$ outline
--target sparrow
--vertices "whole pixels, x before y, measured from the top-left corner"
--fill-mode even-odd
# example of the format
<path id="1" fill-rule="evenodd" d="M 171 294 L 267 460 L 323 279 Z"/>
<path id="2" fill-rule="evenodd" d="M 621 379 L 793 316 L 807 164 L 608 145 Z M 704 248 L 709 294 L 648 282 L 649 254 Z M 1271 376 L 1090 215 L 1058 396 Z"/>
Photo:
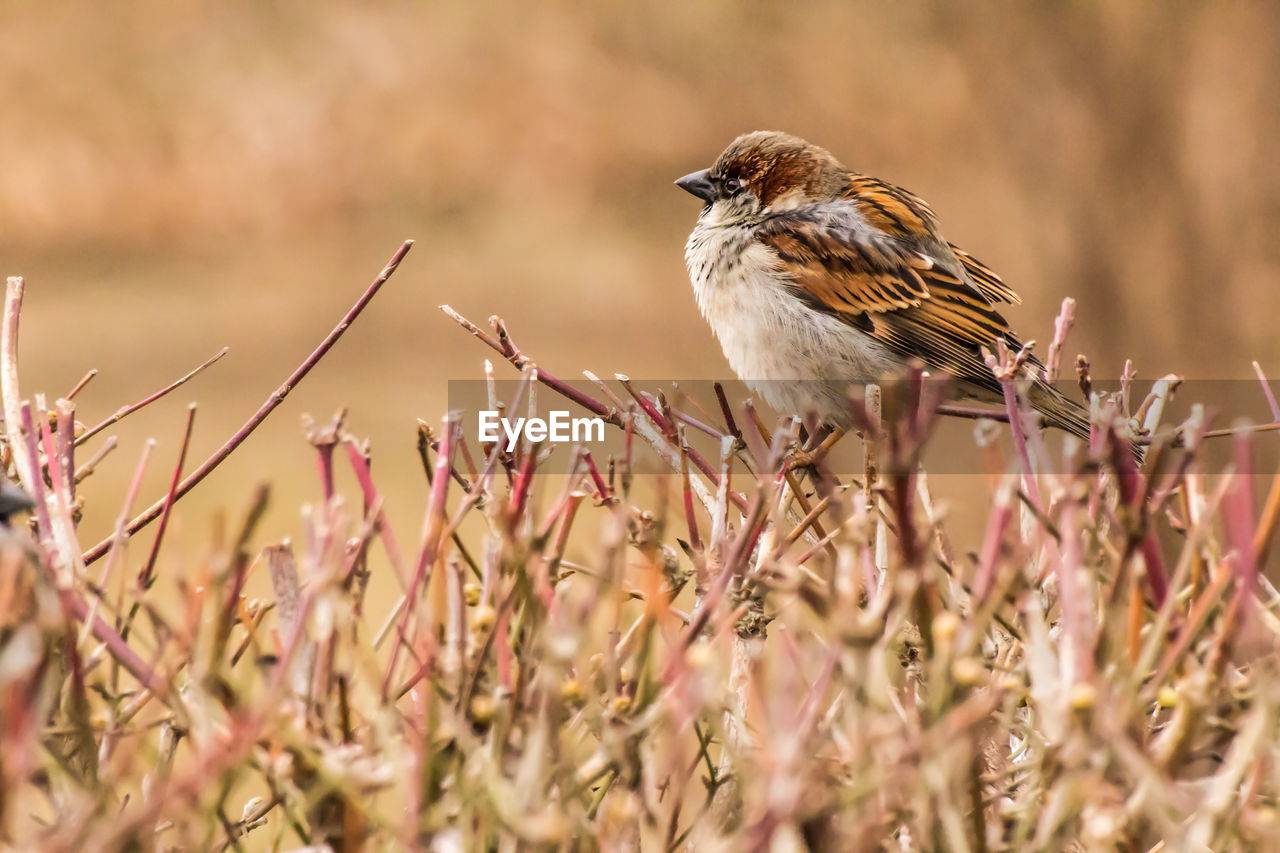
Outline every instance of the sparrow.
<path id="1" fill-rule="evenodd" d="M 674 181 L 705 204 L 685 247 L 685 257 L 696 301 L 736 375 L 780 413 L 803 415 L 813 411 L 827 426 L 846 430 L 853 426 L 848 387 L 877 381 L 920 361 L 931 374 L 947 374 L 955 397 L 995 402 L 1003 399 L 1001 386 L 984 359 L 984 350 L 995 353 L 1000 342 L 1016 353 L 1024 347 L 996 306 L 1022 301 L 991 269 L 942 237 L 931 207 L 908 190 L 846 168 L 827 150 L 784 132 L 758 131 L 738 137 L 711 166 Z M 1052 424 L 1086 440 L 1090 434 L 1088 412 L 1047 383 L 1043 364 L 1032 355 L 1025 361 L 1020 377 L 1029 403 Z"/>

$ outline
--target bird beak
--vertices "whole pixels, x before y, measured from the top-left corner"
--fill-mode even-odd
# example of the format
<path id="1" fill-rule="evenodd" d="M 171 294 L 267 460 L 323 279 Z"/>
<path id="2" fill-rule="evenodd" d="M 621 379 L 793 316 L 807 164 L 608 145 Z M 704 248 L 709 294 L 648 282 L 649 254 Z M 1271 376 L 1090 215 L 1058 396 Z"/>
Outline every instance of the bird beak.
<path id="1" fill-rule="evenodd" d="M 675 181 L 675 185 L 706 202 L 711 203 L 714 193 L 714 189 L 708 177 L 709 169 L 704 169 L 686 175 Z"/>

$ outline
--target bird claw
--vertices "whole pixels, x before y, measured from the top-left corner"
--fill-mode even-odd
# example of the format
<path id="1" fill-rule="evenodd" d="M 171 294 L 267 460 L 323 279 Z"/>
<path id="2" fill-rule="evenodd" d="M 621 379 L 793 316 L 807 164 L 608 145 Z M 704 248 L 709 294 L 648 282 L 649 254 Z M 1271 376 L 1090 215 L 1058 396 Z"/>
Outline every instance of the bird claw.
<path id="1" fill-rule="evenodd" d="M 787 454 L 788 468 L 792 470 L 811 470 L 815 467 L 818 457 L 817 451 L 806 450 L 800 447 L 796 447 Z"/>

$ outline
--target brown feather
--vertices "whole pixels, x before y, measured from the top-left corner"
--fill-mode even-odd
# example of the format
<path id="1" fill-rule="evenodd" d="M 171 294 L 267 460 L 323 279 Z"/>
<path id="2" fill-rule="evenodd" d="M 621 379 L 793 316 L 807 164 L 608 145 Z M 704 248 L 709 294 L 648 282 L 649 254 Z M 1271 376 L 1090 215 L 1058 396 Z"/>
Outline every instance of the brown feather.
<path id="1" fill-rule="evenodd" d="M 951 250 L 960 261 L 975 286 L 991 301 L 1015 304 L 1021 304 L 1021 297 L 1005 284 L 1001 278 L 988 267 L 969 254 L 953 244 L 948 244 Z"/>
<path id="2" fill-rule="evenodd" d="M 931 209 L 922 199 L 901 188 L 866 175 L 850 174 L 848 187 L 839 197 L 854 202 L 862 216 L 869 222 L 887 233 L 902 237 L 930 237 L 936 227 L 936 219 Z"/>
<path id="3" fill-rule="evenodd" d="M 812 309 L 838 317 L 908 360 L 920 359 L 933 371 L 952 375 L 963 395 L 998 400 L 1003 391 L 984 360 L 983 350 L 995 352 L 1000 344 L 1017 351 L 1023 346 L 995 305 L 999 303 L 1018 304 L 1022 301 L 991 269 L 940 236 L 935 214 L 923 200 L 903 188 L 847 170 L 827 151 L 788 134 L 758 131 L 735 139 L 710 170 L 714 181 L 738 180 L 758 198 L 764 216 L 755 223 L 755 241 L 769 250 L 788 289 Z M 1086 410 L 1043 381 L 1044 365 L 1032 356 L 1026 364 L 1027 398 L 1049 421 L 1085 439 L 1090 434 Z"/>
<path id="4" fill-rule="evenodd" d="M 887 241 L 859 240 L 849 230 L 794 216 L 781 215 L 772 218 L 761 226 L 756 238 L 775 253 L 782 268 L 797 287 L 806 290 L 810 296 L 833 312 L 852 314 L 907 308 L 918 305 L 930 296 L 926 278 L 934 264 L 918 253 L 902 251 L 900 246 Z"/>
<path id="5" fill-rule="evenodd" d="M 756 240 L 774 252 L 780 269 L 797 293 L 811 307 L 839 316 L 907 359 L 921 359 L 931 370 L 952 376 L 966 395 L 997 400 L 1003 392 L 983 358 L 983 348 L 994 353 L 1000 341 L 1011 350 L 1021 350 L 1022 344 L 994 303 L 1020 303 L 1019 297 L 988 267 L 938 236 L 935 216 L 925 203 L 907 191 L 866 176 L 849 174 L 846 187 L 833 201 L 851 201 L 865 221 L 886 233 L 884 237 L 841 221 L 820 202 L 772 215 L 758 226 Z M 1088 421 L 1083 408 L 1043 382 L 1043 364 L 1032 355 L 1027 364 L 1030 402 L 1055 424 L 1083 438 L 1088 438 Z"/>

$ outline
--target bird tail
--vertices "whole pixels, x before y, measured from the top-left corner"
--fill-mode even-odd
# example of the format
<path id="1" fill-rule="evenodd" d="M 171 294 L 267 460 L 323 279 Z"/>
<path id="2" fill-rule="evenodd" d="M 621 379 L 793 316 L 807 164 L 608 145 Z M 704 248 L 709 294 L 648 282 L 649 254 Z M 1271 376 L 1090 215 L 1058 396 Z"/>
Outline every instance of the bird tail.
<path id="1" fill-rule="evenodd" d="M 1090 421 L 1088 412 L 1083 406 L 1067 397 L 1049 384 L 1038 381 L 1032 385 L 1029 394 L 1030 402 L 1051 424 L 1076 436 L 1087 443 L 1090 437 Z M 1140 467 L 1144 459 L 1145 448 L 1129 440 L 1130 451 L 1136 464 Z"/>

